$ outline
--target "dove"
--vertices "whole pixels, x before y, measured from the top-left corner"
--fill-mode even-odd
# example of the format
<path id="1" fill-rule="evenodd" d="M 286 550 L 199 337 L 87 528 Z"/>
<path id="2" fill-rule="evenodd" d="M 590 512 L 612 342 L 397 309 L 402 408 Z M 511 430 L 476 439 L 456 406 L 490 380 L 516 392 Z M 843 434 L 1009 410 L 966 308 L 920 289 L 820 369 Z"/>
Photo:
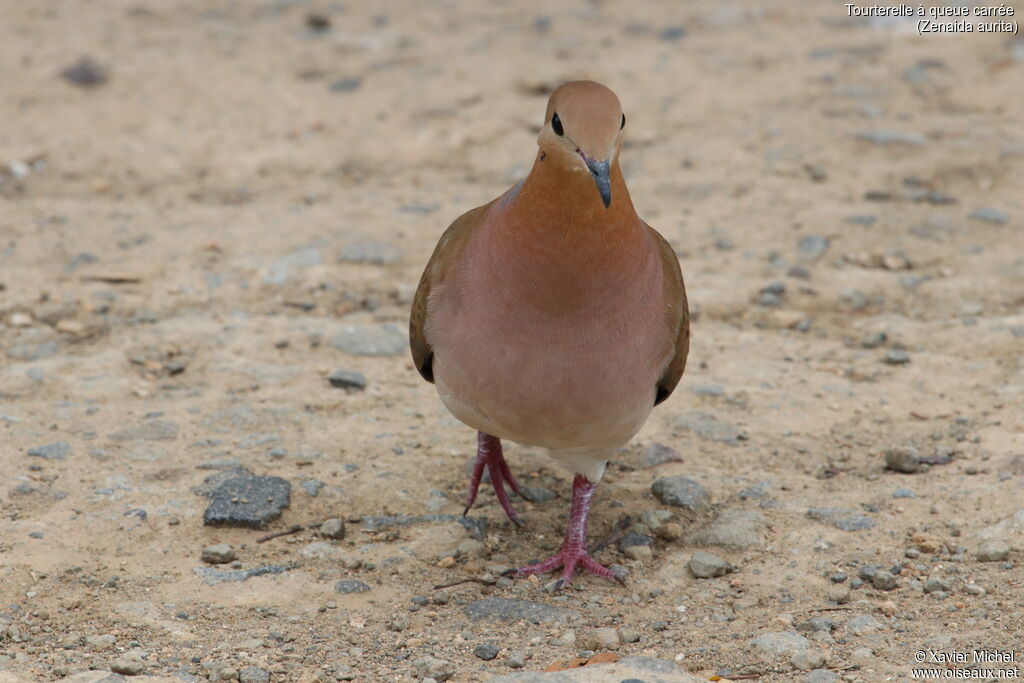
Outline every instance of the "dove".
<path id="1" fill-rule="evenodd" d="M 441 236 L 418 285 L 410 313 L 410 347 L 418 374 L 434 384 L 447 411 L 477 433 L 477 451 L 466 501 L 466 514 L 473 505 L 485 469 L 504 512 L 518 526 L 521 522 L 508 493 L 524 496 L 503 455 L 502 440 L 541 448 L 573 474 L 570 516 L 561 549 L 550 559 L 518 569 L 519 576 L 563 570 L 555 588 L 568 584 L 579 569 L 621 583 L 621 575 L 591 558 L 586 546 L 589 515 L 595 491 L 610 458 L 640 430 L 655 406 L 669 398 L 684 372 L 689 346 L 689 308 L 679 261 L 670 244 L 636 214 L 619 163 L 626 121 L 619 98 L 608 87 L 588 80 L 563 84 L 551 93 L 538 139 L 536 157 L 528 176 L 495 200 L 459 216 Z"/>

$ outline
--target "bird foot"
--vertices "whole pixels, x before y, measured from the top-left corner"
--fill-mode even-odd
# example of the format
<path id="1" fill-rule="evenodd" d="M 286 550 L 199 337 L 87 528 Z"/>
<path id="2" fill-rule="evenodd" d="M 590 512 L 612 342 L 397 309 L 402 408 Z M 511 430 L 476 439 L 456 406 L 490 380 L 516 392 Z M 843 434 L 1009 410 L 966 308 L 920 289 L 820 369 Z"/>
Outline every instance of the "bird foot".
<path id="1" fill-rule="evenodd" d="M 516 575 L 523 577 L 535 574 L 547 573 L 559 568 L 563 569 L 561 578 L 556 581 L 552 587 L 556 591 L 571 583 L 577 569 L 581 569 L 606 579 L 625 585 L 622 577 L 612 569 L 604 566 L 595 560 L 582 548 L 569 549 L 564 548 L 555 555 L 546 561 L 520 568 Z"/>
<path id="2" fill-rule="evenodd" d="M 473 467 L 470 484 L 463 515 L 467 514 L 475 501 L 483 474 L 486 467 L 499 502 L 510 520 L 518 526 L 521 525 L 521 520 L 512 505 L 505 490 L 505 483 L 516 494 L 521 498 L 525 498 L 516 480 L 513 476 L 503 455 L 500 439 L 478 431 L 478 447 L 476 460 Z"/>

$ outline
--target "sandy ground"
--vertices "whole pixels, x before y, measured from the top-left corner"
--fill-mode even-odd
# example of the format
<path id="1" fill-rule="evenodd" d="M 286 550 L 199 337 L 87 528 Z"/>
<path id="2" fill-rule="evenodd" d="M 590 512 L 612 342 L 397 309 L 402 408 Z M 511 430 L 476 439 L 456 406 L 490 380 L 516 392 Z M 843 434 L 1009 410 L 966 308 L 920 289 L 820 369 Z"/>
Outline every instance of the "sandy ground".
<path id="1" fill-rule="evenodd" d="M 1011 651 L 1019 667 L 1024 619 L 1024 417 L 1024 42 L 1007 34 L 916 35 L 913 20 L 849 18 L 841 3 L 694 2 L 472 3 L 34 1 L 0 1 L 0 628 L 0 681 L 108 680 L 110 668 L 173 680 L 410 680 L 430 675 L 474 682 L 605 650 L 675 662 L 680 672 L 745 680 L 815 680 L 908 680 L 917 652 Z M 433 388 L 418 378 L 403 344 L 410 297 L 431 248 L 453 217 L 498 195 L 529 169 L 548 91 L 578 76 L 601 80 L 619 92 L 629 119 L 623 163 L 637 208 L 679 251 L 695 318 L 689 367 L 680 387 L 615 463 L 598 490 L 590 533 L 596 543 L 635 519 L 655 541 L 649 553 L 606 546 L 597 557 L 631 570 L 627 589 L 586 576 L 558 596 L 545 592 L 544 581 L 496 580 L 501 568 L 548 556 L 562 535 L 571 478 L 534 449 L 507 448 L 514 472 L 554 500 L 517 503 L 527 525 L 512 529 L 488 490 L 470 516 L 487 524 L 478 535 L 445 517 L 380 530 L 360 520 L 387 515 L 459 515 L 475 435 L 446 414 Z M 291 506 L 265 531 L 203 526 L 206 499 L 192 491 L 208 477 L 238 466 L 291 482 Z M 215 542 L 233 545 L 238 570 L 277 566 L 280 573 L 209 585 L 200 551 Z M 654 480 L 683 474 L 705 486 L 712 504 L 691 509 L 666 506 L 650 492 Z M 513 598 L 546 605 L 533 620 L 475 620 L 469 607 L 482 598 Z M 257 544 L 263 534 L 330 518 L 348 520 L 343 541 L 310 530 Z M 696 579 L 686 564 L 701 549 L 735 569 L 719 578 Z M 886 450 L 911 447 L 925 463 L 912 475 L 885 469 Z M 360 392 L 332 388 L 326 376 L 337 369 L 362 372 L 369 385 Z M 86 55 L 96 61 L 95 85 L 72 83 L 60 73 Z M 644 466 L 654 443 L 676 450 L 684 461 Z M 341 580 L 364 582 L 367 592 L 340 594 Z M 472 653 L 487 642 L 501 649 L 489 662 Z M 654 533 L 656 509 L 677 525 Z"/>

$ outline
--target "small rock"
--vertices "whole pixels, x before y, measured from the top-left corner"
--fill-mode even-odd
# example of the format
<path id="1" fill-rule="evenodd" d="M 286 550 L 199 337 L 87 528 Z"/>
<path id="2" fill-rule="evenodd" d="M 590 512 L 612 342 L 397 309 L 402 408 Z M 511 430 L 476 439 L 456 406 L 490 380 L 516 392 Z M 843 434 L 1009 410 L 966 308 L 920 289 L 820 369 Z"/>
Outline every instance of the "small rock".
<path id="1" fill-rule="evenodd" d="M 428 677 L 435 679 L 437 681 L 446 681 L 455 675 L 455 667 L 451 662 L 431 656 L 416 659 L 413 663 L 413 667 L 417 677 L 421 679 Z"/>
<path id="2" fill-rule="evenodd" d="M 699 546 L 717 546 L 734 549 L 745 549 L 763 544 L 762 531 L 765 525 L 763 514 L 755 511 L 731 509 L 720 512 L 717 516 L 688 535 L 685 540 L 687 544 Z"/>
<path id="3" fill-rule="evenodd" d="M 642 545 L 627 546 L 622 552 L 629 559 L 642 562 L 650 562 L 653 558 L 653 553 L 650 546 Z"/>
<path id="4" fill-rule="evenodd" d="M 405 353 L 408 341 L 406 333 L 397 325 L 390 322 L 378 325 L 346 325 L 336 334 L 331 338 L 330 343 L 336 348 L 354 355 L 383 356 Z"/>
<path id="5" fill-rule="evenodd" d="M 625 643 L 637 643 L 641 638 L 641 633 L 637 629 L 629 627 L 620 627 L 619 632 L 620 640 Z"/>
<path id="6" fill-rule="evenodd" d="M 49 460 L 64 460 L 71 451 L 70 443 L 63 441 L 53 443 L 31 448 L 27 451 L 29 456 L 40 457 Z"/>
<path id="7" fill-rule="evenodd" d="M 336 518 L 330 518 L 321 524 L 319 531 L 321 535 L 331 539 L 340 540 L 345 538 L 346 528 L 343 520 Z"/>
<path id="8" fill-rule="evenodd" d="M 141 675 L 145 670 L 145 664 L 139 659 L 132 657 L 125 656 L 117 659 L 111 664 L 111 671 L 115 673 L 130 676 Z"/>
<path id="9" fill-rule="evenodd" d="M 699 551 L 694 553 L 688 563 L 688 568 L 695 578 L 709 578 L 722 576 L 730 572 L 732 568 L 730 564 L 712 554 L 703 551 Z"/>
<path id="10" fill-rule="evenodd" d="M 951 589 L 951 586 L 949 582 L 938 577 L 930 577 L 924 584 L 923 588 L 925 593 L 933 593 L 939 591 L 949 593 Z"/>
<path id="11" fill-rule="evenodd" d="M 236 553 L 231 545 L 224 543 L 217 544 L 205 547 L 202 551 L 201 557 L 202 561 L 212 564 L 222 564 L 231 562 L 236 559 Z"/>
<path id="12" fill-rule="evenodd" d="M 905 350 L 899 349 L 889 349 L 882 359 L 883 362 L 890 365 L 901 365 L 910 363 L 911 359 L 909 355 Z"/>
<path id="13" fill-rule="evenodd" d="M 331 544 L 321 541 L 317 541 L 308 544 L 299 550 L 299 554 L 303 557 L 309 559 L 328 559 L 332 558 L 337 554 L 337 550 Z"/>
<path id="14" fill-rule="evenodd" d="M 802 683 L 834 683 L 840 679 L 837 673 L 827 669 L 815 669 L 807 674 L 803 679 Z"/>
<path id="15" fill-rule="evenodd" d="M 855 531 L 872 528 L 875 524 L 874 520 L 856 511 L 838 507 L 826 506 L 809 509 L 806 514 L 810 518 L 830 525 L 844 531 Z"/>
<path id="16" fill-rule="evenodd" d="M 592 630 L 587 636 L 583 638 L 583 644 L 587 649 L 596 650 L 614 650 L 618 649 L 620 643 L 618 630 L 611 628 L 605 627 Z"/>
<path id="17" fill-rule="evenodd" d="M 998 540 L 987 540 L 980 544 L 976 557 L 979 562 L 996 562 L 1008 560 L 1010 548 L 1006 542 Z"/>
<path id="18" fill-rule="evenodd" d="M 247 666 L 238 671 L 238 680 L 242 683 L 269 683 L 270 679 L 270 672 L 261 668 L 253 666 Z"/>
<path id="19" fill-rule="evenodd" d="M 917 472 L 920 466 L 919 455 L 917 449 L 913 447 L 901 447 L 887 450 L 884 455 L 886 467 L 897 472 L 908 473 L 913 473 Z"/>
<path id="20" fill-rule="evenodd" d="M 325 14 L 317 12 L 312 12 L 307 14 L 305 20 L 306 26 L 315 32 L 320 32 L 325 31 L 331 27 L 331 20 L 329 16 Z"/>
<path id="21" fill-rule="evenodd" d="M 888 591 L 897 588 L 897 580 L 895 575 L 886 570 L 879 570 L 872 575 L 870 579 L 872 586 L 878 590 Z"/>
<path id="22" fill-rule="evenodd" d="M 99 86 L 109 81 L 109 72 L 107 68 L 101 65 L 90 57 L 85 56 L 61 71 L 61 76 L 70 83 L 85 88 L 91 88 Z"/>
<path id="23" fill-rule="evenodd" d="M 656 535 L 660 538 L 667 541 L 674 541 L 680 538 L 683 532 L 683 528 L 678 522 L 668 522 L 658 527 L 655 531 Z"/>
<path id="24" fill-rule="evenodd" d="M 768 632 L 748 641 L 748 645 L 766 654 L 773 656 L 792 653 L 801 650 L 809 649 L 810 645 L 808 639 L 792 631 L 783 631 L 779 632 Z"/>
<path id="25" fill-rule="evenodd" d="M 392 617 L 388 620 L 386 625 L 389 631 L 400 632 L 407 630 L 410 625 L 410 619 L 407 613 L 400 612 L 392 615 Z"/>
<path id="26" fill-rule="evenodd" d="M 978 597 L 983 596 L 987 593 L 986 589 L 981 586 L 977 584 L 969 583 L 964 586 L 964 591 L 969 595 Z"/>
<path id="27" fill-rule="evenodd" d="M 389 243 L 371 239 L 361 239 L 356 241 L 350 242 L 343 246 L 338 255 L 338 260 L 342 262 L 363 263 L 378 265 L 386 265 L 396 263 L 401 260 L 402 252 L 397 246 Z"/>
<path id="28" fill-rule="evenodd" d="M 344 594 L 348 594 L 366 592 L 371 590 L 370 586 L 361 581 L 355 580 L 340 580 L 335 585 L 335 590 L 340 593 Z"/>
<path id="29" fill-rule="evenodd" d="M 682 508 L 695 512 L 700 512 L 708 508 L 710 504 L 710 498 L 706 489 L 699 483 L 685 476 L 675 476 L 658 479 L 652 484 L 652 492 L 664 504 Z"/>
<path id="30" fill-rule="evenodd" d="M 869 349 L 877 348 L 885 344 L 888 339 L 887 333 L 883 332 L 876 332 L 866 336 L 860 341 L 860 345 L 862 348 Z"/>
<path id="31" fill-rule="evenodd" d="M 266 565 L 243 570 L 226 570 L 209 567 L 193 567 L 193 572 L 203 579 L 207 585 L 215 585 L 230 582 L 241 582 L 259 576 L 283 573 L 293 568 L 291 565 Z"/>
<path id="32" fill-rule="evenodd" d="M 524 652 L 518 651 L 514 651 L 509 656 L 507 663 L 508 667 L 518 669 L 525 667 L 526 663 L 526 657 Z"/>
<path id="33" fill-rule="evenodd" d="M 473 654 L 481 660 L 488 661 L 495 659 L 501 649 L 492 643 L 481 643 L 474 648 Z"/>
<path id="34" fill-rule="evenodd" d="M 809 259 L 817 259 L 824 255 L 829 246 L 829 239 L 823 235 L 812 234 L 801 238 L 798 243 L 798 249 L 802 257 Z"/>
<path id="35" fill-rule="evenodd" d="M 823 650 L 816 648 L 801 649 L 791 655 L 790 664 L 795 668 L 806 671 L 821 668 L 825 663 L 827 658 Z"/>
<path id="36" fill-rule="evenodd" d="M 904 488 L 898 488 L 893 491 L 892 497 L 899 499 L 908 499 L 917 497 L 916 493 L 912 489 Z"/>
<path id="37" fill-rule="evenodd" d="M 331 386 L 335 388 L 340 388 L 350 392 L 363 391 L 367 385 L 366 377 L 361 373 L 353 371 L 343 370 L 336 370 L 328 376 L 328 380 Z"/>
<path id="38" fill-rule="evenodd" d="M 358 77 L 343 77 L 332 82 L 329 86 L 329 90 L 332 92 L 351 92 L 360 88 L 362 83 L 362 79 Z"/>
<path id="39" fill-rule="evenodd" d="M 290 506 L 290 482 L 279 477 L 259 476 L 242 476 L 228 479 L 212 492 L 210 502 L 204 513 L 203 524 L 209 526 L 219 525 L 263 529 L 270 522 L 279 518 L 286 507 Z"/>
<path id="40" fill-rule="evenodd" d="M 102 634 L 100 635 L 96 635 L 86 636 L 85 641 L 86 645 L 94 649 L 103 650 L 112 648 L 116 642 L 116 637 L 111 634 Z"/>
<path id="41" fill-rule="evenodd" d="M 679 40 L 687 34 L 686 29 L 682 26 L 669 26 L 661 30 L 659 34 L 659 39 L 666 42 L 674 42 Z"/>
<path id="42" fill-rule="evenodd" d="M 748 438 L 745 432 L 732 425 L 719 420 L 712 415 L 699 411 L 689 411 L 677 417 L 674 421 L 675 426 L 692 431 L 702 438 L 735 446 Z"/>
<path id="43" fill-rule="evenodd" d="M 830 633 L 834 630 L 835 626 L 834 622 L 830 619 L 826 617 L 814 617 L 796 626 L 797 631 L 812 633 L 819 632 L 826 633 Z"/>
<path id="44" fill-rule="evenodd" d="M 860 131 L 853 134 L 856 139 L 882 146 L 897 145 L 906 145 L 915 146 L 927 144 L 927 138 L 917 133 L 913 133 L 884 129 L 871 130 Z"/>
<path id="45" fill-rule="evenodd" d="M 1010 222 L 1010 216 L 1008 213 L 992 207 L 980 207 L 970 213 L 968 217 L 975 220 L 997 224 L 1004 224 Z"/>
<path id="46" fill-rule="evenodd" d="M 176 423 L 154 419 L 148 420 L 139 426 L 129 427 L 109 435 L 110 439 L 127 441 L 136 440 L 160 441 L 167 440 L 173 440 L 177 438 L 179 427 Z"/>
<path id="47" fill-rule="evenodd" d="M 321 491 L 325 486 L 324 482 L 314 479 L 307 479 L 300 482 L 300 485 L 309 497 L 317 497 Z"/>
<path id="48" fill-rule="evenodd" d="M 525 499 L 534 503 L 544 503 L 553 500 L 557 497 L 556 493 L 550 489 L 542 486 L 524 486 L 522 488 Z"/>
<path id="49" fill-rule="evenodd" d="M 860 615 L 850 619 L 847 623 L 846 627 L 847 631 L 854 635 L 863 635 L 877 631 L 883 628 L 883 625 L 874 617 L 870 615 Z"/>
<path id="50" fill-rule="evenodd" d="M 649 468 L 670 462 L 683 462 L 683 457 L 675 450 L 669 447 L 659 443 L 653 443 L 642 450 L 638 457 L 639 465 L 644 468 Z"/>
<path id="51" fill-rule="evenodd" d="M 478 558 L 487 555 L 487 546 L 479 540 L 473 539 L 466 539 L 460 542 L 456 550 L 458 557 Z"/>
<path id="52" fill-rule="evenodd" d="M 473 621 L 486 620 L 515 621 L 524 620 L 534 624 L 565 622 L 578 613 L 572 610 L 543 603 L 524 600 L 501 598 L 485 598 L 471 603 L 464 608 L 465 614 Z"/>

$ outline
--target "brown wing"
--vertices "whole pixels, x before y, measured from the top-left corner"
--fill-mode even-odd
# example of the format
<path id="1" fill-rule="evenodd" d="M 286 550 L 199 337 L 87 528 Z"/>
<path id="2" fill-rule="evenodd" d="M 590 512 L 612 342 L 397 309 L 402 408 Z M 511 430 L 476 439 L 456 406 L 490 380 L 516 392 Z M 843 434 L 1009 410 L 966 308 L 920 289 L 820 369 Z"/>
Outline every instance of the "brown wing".
<path id="1" fill-rule="evenodd" d="M 689 319 L 688 304 L 681 270 L 678 259 L 671 245 L 656 230 L 647 226 L 656 239 L 663 267 L 665 290 L 668 294 L 669 308 L 667 319 L 671 327 L 676 330 L 675 351 L 673 357 L 657 385 L 655 406 L 667 399 L 672 393 L 683 375 L 689 349 Z"/>
<path id="2" fill-rule="evenodd" d="M 430 314 L 430 295 L 433 287 L 445 281 L 453 263 L 490 205 L 488 204 L 469 211 L 455 220 L 442 235 L 421 277 L 411 308 L 409 333 L 411 350 L 414 363 L 420 375 L 429 382 L 433 382 L 433 352 L 426 337 L 426 323 Z"/>

